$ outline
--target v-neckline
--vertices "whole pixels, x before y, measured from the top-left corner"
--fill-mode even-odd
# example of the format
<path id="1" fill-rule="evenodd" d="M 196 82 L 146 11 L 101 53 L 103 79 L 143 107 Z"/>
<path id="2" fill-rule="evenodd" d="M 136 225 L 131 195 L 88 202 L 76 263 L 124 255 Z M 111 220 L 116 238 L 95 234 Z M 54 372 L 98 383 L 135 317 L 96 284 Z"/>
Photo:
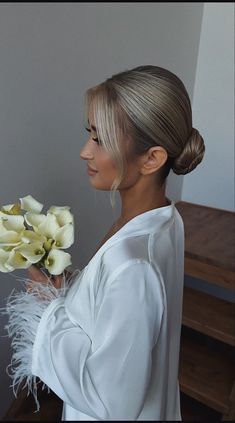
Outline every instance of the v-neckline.
<path id="1" fill-rule="evenodd" d="M 148 218 L 149 217 L 153 216 L 158 212 L 170 211 L 170 214 L 173 214 L 173 209 L 175 205 L 175 201 L 174 200 L 170 200 L 170 204 L 167 205 L 162 207 L 155 208 L 139 214 L 134 217 L 127 222 L 123 225 L 116 231 L 103 242 L 100 247 L 99 246 L 93 255 L 88 262 L 86 266 L 87 267 L 92 260 L 96 257 L 98 257 L 101 252 L 103 252 L 105 246 L 107 247 L 111 241 L 111 240 L 115 239 L 115 236 L 125 228 L 127 229 L 130 225 L 137 223 L 140 220 L 144 220 Z M 145 229 L 140 229 L 139 231 L 143 233 L 149 232 L 149 228 L 148 231 Z"/>

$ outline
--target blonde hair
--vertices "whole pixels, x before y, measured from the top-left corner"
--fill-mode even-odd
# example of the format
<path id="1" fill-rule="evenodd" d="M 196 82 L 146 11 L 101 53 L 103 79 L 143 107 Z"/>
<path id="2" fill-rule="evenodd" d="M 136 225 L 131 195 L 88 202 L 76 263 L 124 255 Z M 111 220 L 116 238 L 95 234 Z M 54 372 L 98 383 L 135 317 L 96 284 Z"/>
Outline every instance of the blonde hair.
<path id="1" fill-rule="evenodd" d="M 123 138 L 134 155 L 141 155 L 153 146 L 161 146 L 168 152 L 168 160 L 160 170 L 160 178 L 163 184 L 171 169 L 177 174 L 185 174 L 191 172 L 201 161 L 204 155 L 205 149 L 204 141 L 198 130 L 192 127 L 192 116 L 191 103 L 185 86 L 177 76 L 168 70 L 154 65 L 146 65 L 127 70 L 113 75 L 102 83 L 87 90 L 85 96 L 85 102 L 86 120 L 88 117 L 90 107 L 92 107 L 97 134 L 104 148 L 115 162 L 118 170 L 118 175 L 111 187 L 111 192 L 114 196 L 125 174 L 127 167 L 127 160 L 122 151 L 122 143 Z M 114 199 L 111 195 L 111 205 L 114 206 Z"/>

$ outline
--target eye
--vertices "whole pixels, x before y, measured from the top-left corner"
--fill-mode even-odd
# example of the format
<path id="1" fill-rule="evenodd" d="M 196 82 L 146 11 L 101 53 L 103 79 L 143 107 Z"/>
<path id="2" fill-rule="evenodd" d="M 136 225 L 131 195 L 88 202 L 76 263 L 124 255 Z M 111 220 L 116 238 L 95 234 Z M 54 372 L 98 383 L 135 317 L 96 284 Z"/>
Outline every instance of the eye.
<path id="1" fill-rule="evenodd" d="M 92 140 L 100 145 L 101 145 L 101 143 L 98 138 L 92 138 Z"/>
<path id="2" fill-rule="evenodd" d="M 100 142 L 98 138 L 92 138 L 92 140 L 100 145 L 101 145 L 101 140 Z M 91 129 L 90 129 L 86 127 L 85 126 L 85 130 L 89 132 L 91 132 Z"/>

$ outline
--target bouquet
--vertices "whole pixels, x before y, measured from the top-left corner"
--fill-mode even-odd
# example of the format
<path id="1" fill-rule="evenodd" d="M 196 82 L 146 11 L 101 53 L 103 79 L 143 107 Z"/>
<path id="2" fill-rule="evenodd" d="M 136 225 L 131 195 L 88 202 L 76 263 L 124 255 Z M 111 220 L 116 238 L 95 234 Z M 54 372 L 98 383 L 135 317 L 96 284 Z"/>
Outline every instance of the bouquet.
<path id="1" fill-rule="evenodd" d="M 14 271 L 16 269 L 26 269 L 33 265 L 47 269 L 50 275 L 58 275 L 62 273 L 67 266 L 71 265 L 71 255 L 63 250 L 68 248 L 74 243 L 74 219 L 69 206 L 51 206 L 46 214 L 41 213 L 43 205 L 30 195 L 20 198 L 20 203 L 5 205 L 0 208 L 0 271 L 5 273 Z"/>
<path id="2" fill-rule="evenodd" d="M 39 411 L 39 403 L 37 397 L 37 385 L 40 381 L 32 373 L 31 367 L 32 363 L 32 351 L 39 322 L 44 311 L 55 298 L 65 297 L 74 277 L 81 270 L 76 270 L 72 273 L 63 270 L 71 264 L 71 257 L 69 253 L 63 251 L 71 246 L 74 241 L 74 219 L 68 206 L 51 206 L 46 214 L 41 213 L 43 205 L 30 195 L 20 198 L 19 203 L 5 205 L 0 208 L 0 271 L 5 273 L 14 271 L 16 269 L 27 269 L 34 265 L 41 269 L 28 269 L 29 274 L 36 275 L 35 279 L 16 278 L 26 283 L 27 291 L 12 292 L 8 298 L 6 306 L 0 312 L 9 316 L 9 323 L 5 328 L 8 332 L 8 336 L 13 338 L 12 344 L 13 352 L 11 363 L 7 368 L 8 375 L 13 378 L 13 391 L 16 397 L 22 381 L 26 378 L 26 382 L 22 389 L 28 385 L 28 393 L 32 392 Z M 43 281 L 38 279 L 38 274 L 44 273 Z M 63 271 L 63 277 L 54 275 L 60 275 Z M 42 389 L 47 385 L 43 384 Z"/>

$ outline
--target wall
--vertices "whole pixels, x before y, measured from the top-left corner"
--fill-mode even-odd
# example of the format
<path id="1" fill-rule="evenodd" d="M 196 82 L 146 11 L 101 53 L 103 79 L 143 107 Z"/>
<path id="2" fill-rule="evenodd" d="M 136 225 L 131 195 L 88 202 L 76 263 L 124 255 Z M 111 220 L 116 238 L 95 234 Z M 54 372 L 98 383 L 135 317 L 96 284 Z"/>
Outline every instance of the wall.
<path id="1" fill-rule="evenodd" d="M 205 141 L 206 151 L 202 164 L 193 172 L 184 177 L 182 193 L 182 199 L 194 203 L 202 204 L 222 209 L 235 210 L 234 197 L 235 193 L 234 184 L 234 3 L 205 3 L 202 25 L 192 107 L 193 108 L 194 126 L 199 129 Z"/>
<path id="2" fill-rule="evenodd" d="M 182 200 L 228 210 L 234 210 L 234 197 L 235 193 L 234 184 L 234 58 L 234 3 L 205 3 L 204 7 L 196 73 L 192 107 L 195 127 L 199 129 L 205 141 L 206 151 L 203 161 L 192 173 L 184 176 L 182 191 Z M 226 300 L 235 302 L 235 292 L 228 290 L 185 275 L 185 285 L 205 292 Z"/>
<path id="3" fill-rule="evenodd" d="M 92 191 L 86 172 L 86 165 L 79 159 L 79 153 L 88 135 L 83 128 L 84 92 L 90 87 L 102 81 L 114 73 L 143 64 L 156 64 L 170 69 L 182 78 L 191 96 L 193 92 L 203 7 L 203 3 L 64 3 L 0 3 L 0 132 L 1 154 L 0 158 L 1 204 L 10 204 L 29 194 L 44 204 L 43 213 L 52 205 L 69 205 L 75 217 L 76 228 L 75 242 L 69 251 L 72 255 L 74 267 L 81 268 L 86 265 L 91 255 L 113 221 L 113 215 L 109 200 L 109 193 Z M 9 386 L 11 381 L 4 371 L 11 358 L 10 341 L 1 336 L 0 385 L 0 414 L 4 414 L 13 398 L 12 390 Z M 0 294 L 1 301 L 0 306 L 5 305 L 5 299 L 14 287 L 19 287 L 19 281 L 15 278 L 25 276 L 24 270 L 1 275 Z M 181 198 L 182 178 L 170 175 L 168 186 L 168 191 L 174 200 Z M 5 335 L 3 328 L 6 321 L 2 316 L 0 320 L 1 335 Z M 117 197 L 117 210 L 120 205 Z"/>

